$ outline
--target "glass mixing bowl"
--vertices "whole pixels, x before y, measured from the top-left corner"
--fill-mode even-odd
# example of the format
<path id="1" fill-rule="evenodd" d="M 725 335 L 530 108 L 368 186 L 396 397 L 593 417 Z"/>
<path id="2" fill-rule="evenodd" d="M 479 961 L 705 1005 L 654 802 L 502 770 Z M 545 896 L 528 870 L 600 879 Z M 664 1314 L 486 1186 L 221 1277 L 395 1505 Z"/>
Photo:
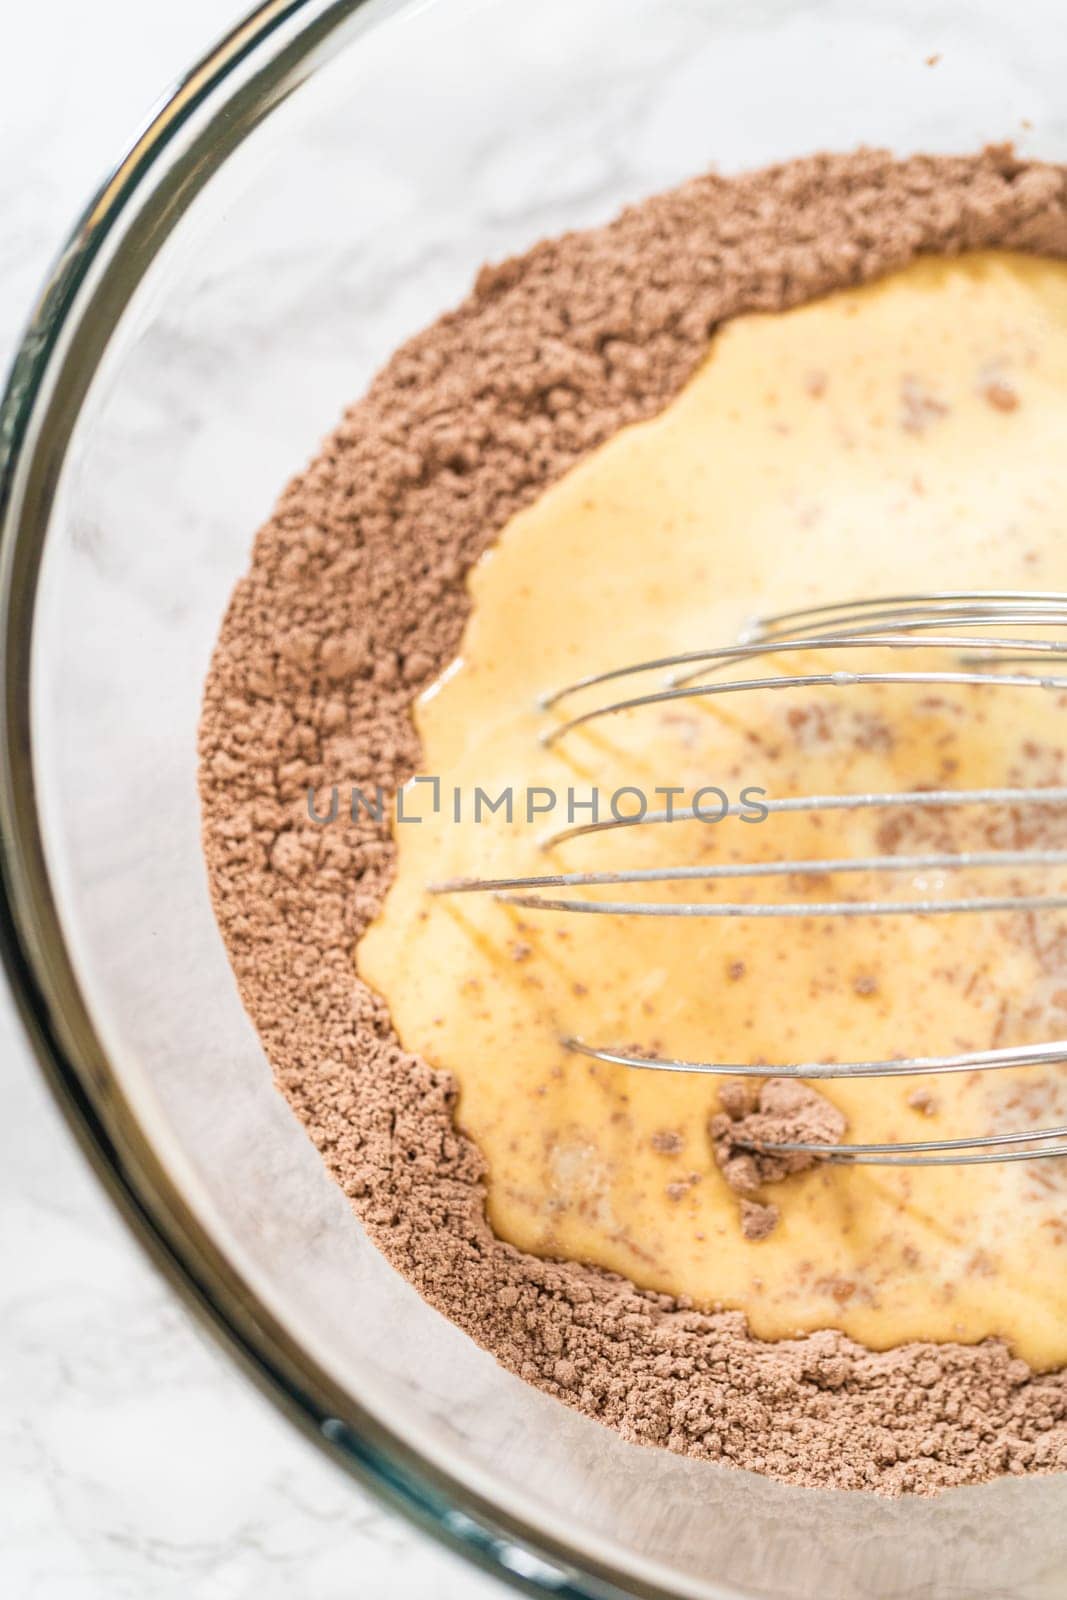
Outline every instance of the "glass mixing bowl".
<path id="1" fill-rule="evenodd" d="M 393 347 L 462 294 L 477 267 L 712 165 L 731 170 L 824 147 L 963 150 L 1008 137 L 1032 154 L 1067 158 L 1061 0 L 868 0 L 538 0 L 274 0 L 254 13 L 175 90 L 91 203 L 45 289 L 13 372 L 3 411 L 2 930 L 11 977 L 42 1061 L 100 1174 L 187 1298 L 295 1421 L 390 1504 L 531 1593 L 844 1600 L 951 1595 L 956 1600 L 1052 1600 L 1067 1588 L 1067 1478 L 1024 1479 L 905 1502 L 805 1491 L 629 1444 L 507 1374 L 424 1302 L 374 1250 L 279 1095 L 237 995 L 210 909 L 198 834 L 194 739 L 201 686 L 224 603 L 274 496 Z"/>

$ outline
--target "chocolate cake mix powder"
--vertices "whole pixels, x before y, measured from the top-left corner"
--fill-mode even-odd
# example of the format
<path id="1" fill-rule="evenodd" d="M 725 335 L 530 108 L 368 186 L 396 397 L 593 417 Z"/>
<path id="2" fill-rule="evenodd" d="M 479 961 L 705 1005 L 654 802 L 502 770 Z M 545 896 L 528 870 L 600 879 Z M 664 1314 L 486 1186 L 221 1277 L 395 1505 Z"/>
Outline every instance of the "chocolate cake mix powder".
<path id="1" fill-rule="evenodd" d="M 660 412 L 696 369 L 717 326 L 739 313 L 778 310 L 900 268 L 918 255 L 997 247 L 1067 257 L 1067 176 L 995 147 L 973 157 L 816 156 L 736 179 L 706 176 L 628 210 L 610 225 L 549 241 L 480 273 L 470 298 L 401 348 L 278 502 L 226 613 L 205 693 L 200 746 L 204 839 L 215 909 L 242 996 L 282 1090 L 378 1247 L 427 1299 L 514 1373 L 634 1440 L 812 1485 L 919 1493 L 1015 1472 L 1067 1470 L 1067 1373 L 1034 1374 L 1002 1344 L 912 1344 L 877 1354 L 831 1330 L 773 1343 L 752 1338 L 740 1313 L 699 1309 L 586 1265 L 528 1257 L 494 1236 L 486 1220 L 483 1159 L 454 1122 L 455 1083 L 400 1047 L 385 1005 L 355 975 L 354 946 L 383 901 L 395 860 L 387 825 L 367 817 L 322 828 L 308 818 L 307 790 L 337 783 L 396 789 L 420 764 L 410 706 L 455 654 L 469 606 L 463 575 L 514 514 L 620 427 Z M 753 1239 L 775 1222 L 749 1199 Z M 751 1108 L 727 1106 L 720 1142 Z"/>

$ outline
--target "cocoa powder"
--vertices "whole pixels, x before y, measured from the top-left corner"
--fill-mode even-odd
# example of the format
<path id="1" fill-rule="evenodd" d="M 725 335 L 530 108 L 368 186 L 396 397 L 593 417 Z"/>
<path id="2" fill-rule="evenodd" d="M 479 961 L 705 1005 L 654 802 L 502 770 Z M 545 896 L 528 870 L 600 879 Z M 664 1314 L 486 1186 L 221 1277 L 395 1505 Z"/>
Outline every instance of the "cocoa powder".
<path id="1" fill-rule="evenodd" d="M 730 1188 L 742 1197 L 741 1212 L 742 1231 L 751 1241 L 768 1237 L 780 1219 L 777 1205 L 757 1202 L 752 1197 L 763 1187 L 808 1170 L 827 1158 L 820 1154 L 802 1151 L 774 1152 L 760 1147 L 780 1143 L 840 1144 L 848 1125 L 843 1113 L 812 1085 L 780 1076 L 763 1080 L 730 1080 L 720 1088 L 721 1112 L 710 1119 L 708 1129 L 718 1166 Z"/>
<path id="2" fill-rule="evenodd" d="M 924 1492 L 1000 1474 L 1067 1469 L 1067 1373 L 1036 1375 L 995 1340 L 975 1346 L 914 1344 L 877 1354 L 830 1330 L 771 1344 L 752 1338 L 741 1314 L 704 1311 L 584 1265 L 528 1257 L 494 1237 L 486 1221 L 483 1160 L 454 1122 L 455 1084 L 400 1048 L 384 1003 L 358 981 L 352 950 L 390 884 L 394 850 L 386 830 L 364 817 L 348 826 L 316 827 L 306 815 L 307 788 L 344 781 L 394 788 L 419 766 L 410 702 L 454 655 L 468 610 L 464 573 L 514 513 L 624 424 L 653 415 L 672 399 L 703 357 L 715 328 L 737 313 L 778 310 L 901 267 L 917 255 L 996 247 L 1067 256 L 1067 185 L 1063 171 L 993 148 L 971 158 L 917 157 L 898 163 L 881 151 L 814 157 L 732 180 L 708 175 L 629 210 L 609 226 L 561 237 L 481 272 L 469 300 L 400 349 L 308 467 L 282 494 L 224 619 L 205 694 L 200 747 L 204 840 L 216 912 L 244 1001 L 286 1096 L 377 1245 L 427 1299 L 520 1376 L 635 1440 L 813 1485 Z"/>

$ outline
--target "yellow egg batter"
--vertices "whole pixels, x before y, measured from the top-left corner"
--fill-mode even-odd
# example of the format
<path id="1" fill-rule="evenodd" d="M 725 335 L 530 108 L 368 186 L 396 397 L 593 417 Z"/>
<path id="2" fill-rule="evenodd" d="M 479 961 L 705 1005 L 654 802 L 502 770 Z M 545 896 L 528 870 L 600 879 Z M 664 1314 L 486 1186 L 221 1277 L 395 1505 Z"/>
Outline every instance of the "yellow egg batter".
<path id="1" fill-rule="evenodd" d="M 402 1042 L 459 1080 L 459 1121 L 487 1157 L 489 1218 L 498 1233 L 524 1250 L 598 1263 L 646 1286 L 745 1311 L 756 1335 L 772 1338 L 832 1325 L 879 1349 L 913 1338 L 975 1340 L 996 1333 L 1039 1368 L 1067 1363 L 1067 1180 L 1062 1161 L 920 1170 L 822 1167 L 764 1190 L 782 1217 L 766 1240 L 747 1240 L 707 1136 L 720 1081 L 607 1066 L 567 1052 L 562 1037 L 697 1059 L 759 1064 L 983 1049 L 1067 1034 L 1067 921 L 1059 914 L 777 921 L 591 916 L 514 909 L 486 896 L 430 896 L 426 885 L 447 878 L 714 862 L 1067 842 L 1067 820 L 1053 812 L 1036 824 L 1002 810 L 684 823 L 621 829 L 541 849 L 544 832 L 566 825 L 568 788 L 578 802 L 631 784 L 662 808 L 656 788 L 761 787 L 771 794 L 1062 783 L 1066 697 L 1032 690 L 828 689 L 678 701 L 598 721 L 544 748 L 540 733 L 606 697 L 593 690 L 546 714 L 537 697 L 584 674 L 644 658 L 731 642 L 754 614 L 871 594 L 946 588 L 1067 589 L 1067 267 L 987 253 L 915 265 L 888 280 L 783 314 L 737 319 L 721 331 L 691 384 L 659 418 L 622 431 L 511 522 L 471 578 L 473 609 L 458 661 L 416 709 L 426 774 L 441 778 L 404 794 L 411 824 L 397 823 L 398 874 L 384 911 L 356 952 L 360 973 L 387 999 Z M 822 1085 L 847 1116 L 850 1141 L 949 1137 L 1067 1121 L 1064 1069 L 1032 1069 Z M 765 900 L 1010 890 L 1019 880 L 988 872 L 935 880 L 654 884 L 625 890 L 629 898 Z M 476 788 L 493 798 L 511 785 L 515 811 L 473 816 Z M 556 810 L 527 823 L 526 793 L 538 785 L 558 795 Z M 624 682 L 622 691 L 661 687 L 663 677 Z"/>

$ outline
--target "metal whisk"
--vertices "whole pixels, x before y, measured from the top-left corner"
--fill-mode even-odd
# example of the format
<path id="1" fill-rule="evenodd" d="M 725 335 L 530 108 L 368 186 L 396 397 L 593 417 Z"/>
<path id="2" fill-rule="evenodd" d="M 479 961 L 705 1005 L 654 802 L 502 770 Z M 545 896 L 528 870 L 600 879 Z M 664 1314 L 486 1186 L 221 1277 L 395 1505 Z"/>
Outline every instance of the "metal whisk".
<path id="1" fill-rule="evenodd" d="M 662 657 L 584 677 L 543 697 L 539 705 L 547 715 L 575 695 L 644 674 L 667 673 L 666 686 L 602 703 L 555 723 L 542 734 L 543 745 L 554 746 L 582 728 L 626 711 L 688 699 L 743 695 L 758 690 L 839 689 L 878 684 L 1004 687 L 1067 692 L 1067 676 L 1047 671 L 1046 664 L 1067 660 L 1067 593 L 946 591 L 865 599 L 792 611 L 759 620 L 735 644 Z M 932 898 L 804 901 L 759 904 L 587 899 L 576 891 L 609 885 L 818 876 L 841 873 L 898 873 L 999 868 L 1033 869 L 1067 864 L 1067 850 L 1033 848 L 751 862 L 597 872 L 555 873 L 496 879 L 457 879 L 430 886 L 435 893 L 487 893 L 507 904 L 530 910 L 625 916 L 796 918 L 1033 912 L 1067 908 L 1067 894 L 1051 892 Z M 761 1078 L 772 1076 L 817 1080 L 910 1076 L 1067 1063 L 1067 1041 L 904 1059 L 752 1065 L 648 1056 L 569 1037 L 562 1041 L 570 1051 L 607 1063 L 646 1070 Z M 760 1149 L 809 1152 L 831 1161 L 910 1166 L 988 1163 L 1067 1156 L 1067 1124 L 1001 1135 L 889 1144 L 775 1143 Z M 762 801 L 769 814 L 996 806 L 1051 807 L 1067 804 L 1067 787 L 1042 786 L 800 796 Z M 947 670 L 885 671 L 768 671 L 775 656 L 831 652 L 848 661 L 850 651 L 943 651 Z M 694 808 L 678 808 L 566 827 L 541 841 L 547 850 L 582 835 L 697 819 Z M 1026 628 L 1026 635 L 1002 635 L 1001 628 Z M 723 815 L 740 815 L 744 807 L 733 803 Z"/>

